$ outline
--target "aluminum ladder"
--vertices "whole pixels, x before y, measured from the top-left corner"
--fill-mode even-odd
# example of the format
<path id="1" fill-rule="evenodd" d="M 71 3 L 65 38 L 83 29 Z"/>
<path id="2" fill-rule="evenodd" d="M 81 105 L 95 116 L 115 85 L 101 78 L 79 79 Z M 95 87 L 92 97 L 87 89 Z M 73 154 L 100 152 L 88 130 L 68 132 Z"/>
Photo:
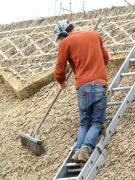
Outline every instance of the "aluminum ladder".
<path id="1" fill-rule="evenodd" d="M 119 122 L 123 116 L 125 111 L 126 111 L 135 97 L 135 79 L 134 77 L 133 82 L 131 86 L 121 87 L 119 85 L 123 77 L 127 76 L 127 77 L 131 76 L 135 77 L 135 73 L 135 72 L 130 72 L 129 73 L 128 68 L 131 62 L 135 62 L 135 45 L 134 45 L 123 63 L 120 68 L 109 87 L 109 93 L 107 103 L 107 107 L 112 106 L 112 107 L 117 105 L 119 107 L 118 108 L 115 114 L 111 117 L 106 117 L 106 120 L 107 119 L 111 118 L 105 130 L 105 134 L 101 135 L 100 139 L 91 155 L 86 164 L 82 165 L 83 164 L 71 163 L 70 164 L 70 160 L 73 154 L 75 145 L 71 148 L 68 154 L 53 180 L 91 180 L 95 179 L 96 176 L 106 159 L 107 155 L 107 150 L 105 149 L 108 144 L 111 137 L 115 131 L 116 128 Z M 116 91 L 124 91 L 126 94 L 123 100 L 121 101 L 116 101 L 111 102 L 111 97 L 114 95 L 112 94 Z"/>

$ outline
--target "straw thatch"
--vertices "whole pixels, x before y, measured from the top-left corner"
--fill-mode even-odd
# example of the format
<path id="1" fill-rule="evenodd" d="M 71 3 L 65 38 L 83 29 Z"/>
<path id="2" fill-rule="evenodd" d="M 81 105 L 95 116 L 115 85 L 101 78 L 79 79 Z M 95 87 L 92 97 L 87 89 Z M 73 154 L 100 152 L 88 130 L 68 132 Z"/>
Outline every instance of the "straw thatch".
<path id="1" fill-rule="evenodd" d="M 43 83 L 37 83 L 37 89 L 45 84 L 51 80 L 47 78 L 46 73 L 48 70 L 52 72 L 52 70 L 55 64 L 57 49 L 57 45 L 54 40 L 54 28 L 57 17 L 48 19 L 46 17 L 39 20 L 18 23 L 7 25 L 0 26 L 0 70 L 1 76 L 5 70 L 7 72 L 3 74 L 8 74 L 8 72 L 18 79 L 19 83 L 17 86 L 19 87 L 19 91 L 13 86 L 12 82 L 9 82 L 9 79 L 4 76 L 4 78 L 10 85 L 15 92 L 20 97 L 27 97 L 31 92 L 35 92 L 36 86 L 34 86 L 34 90 L 31 89 L 33 82 L 33 78 L 35 84 L 37 80 L 37 76 L 42 77 L 46 81 L 42 80 Z M 124 58 L 127 54 L 134 42 L 135 34 L 135 28 L 133 25 L 135 22 L 135 14 L 134 10 L 135 6 L 128 6 L 126 7 L 113 7 L 110 9 L 103 9 L 87 13 L 84 18 L 83 14 L 74 14 L 72 17 L 72 21 L 75 26 L 77 30 L 88 30 L 92 29 L 100 17 L 102 17 L 102 21 L 98 27 L 98 31 L 101 35 L 104 41 L 104 43 L 109 52 L 110 52 L 111 60 L 116 59 L 120 59 Z M 26 92 L 19 94 L 21 88 L 21 93 L 27 87 L 23 85 L 29 84 Z M 71 18 L 68 14 L 67 17 L 65 16 L 60 17 L 60 19 L 67 18 Z"/>
<path id="2" fill-rule="evenodd" d="M 46 153 L 39 157 L 35 157 L 26 149 L 21 146 L 19 135 L 23 132 L 32 132 L 35 127 L 42 119 L 47 108 L 59 89 L 57 83 L 52 82 L 41 88 L 39 91 L 28 98 L 22 101 L 14 95 L 9 87 L 3 82 L 6 82 L 21 94 L 25 93 L 25 97 L 34 90 L 41 87 L 41 85 L 47 81 L 45 78 L 49 77 L 52 81 L 51 71 L 56 59 L 55 49 L 50 55 L 42 54 L 44 44 L 51 42 L 51 44 L 46 46 L 45 53 L 47 53 L 52 50 L 52 41 L 46 38 L 47 34 L 48 33 L 53 34 L 53 30 L 52 25 L 56 19 L 52 18 L 50 19 L 42 19 L 38 21 L 34 21 L 22 22 L 5 26 L 1 26 L 0 41 L 0 48 L 2 53 L 0 57 L 1 66 L 2 68 L 0 76 L 0 85 L 1 89 L 0 94 L 0 173 L 0 179 L 5 180 L 52 180 L 52 179 L 68 152 L 70 148 L 74 143 L 79 125 L 79 114 L 77 106 L 76 92 L 74 86 L 73 78 L 70 79 L 67 91 L 62 93 L 50 113 L 46 121 L 43 125 L 39 134 L 44 142 Z M 114 54 L 108 67 L 109 77 L 109 83 L 110 83 L 121 65 L 123 59 L 132 44 L 131 36 L 134 40 L 134 27 L 126 25 L 126 23 L 134 22 L 134 6 L 130 7 L 123 7 L 107 9 L 87 13 L 85 18 L 86 22 L 83 21 L 83 14 L 76 14 L 76 16 L 72 16 L 72 20 L 76 24 L 78 28 L 82 27 L 82 23 L 86 25 L 88 29 L 94 26 L 101 14 L 104 18 L 99 27 L 99 31 L 103 37 L 108 50 Z M 135 103 L 133 102 L 130 108 L 125 115 L 117 129 L 117 133 L 113 137 L 107 149 L 109 153 L 107 162 L 100 172 L 96 179 L 99 180 L 119 180 L 124 179 L 131 180 L 135 180 L 135 160 L 134 156 L 135 138 L 135 112 L 134 114 Z M 134 81 L 134 77 L 129 78 L 124 78 L 120 85 L 123 86 L 128 84 L 131 85 Z M 130 46 L 126 46 L 123 42 L 120 35 L 124 33 L 126 32 L 125 36 Z M 120 100 L 125 95 L 122 93 L 115 93 L 113 99 Z M 108 108 L 106 114 L 111 115 L 118 109 Z M 135 71 L 135 64 L 128 68 L 131 71 Z M 38 44 L 39 37 L 43 38 L 43 34 L 46 34 L 43 40 Z M 49 28 L 50 27 L 51 31 L 47 30 L 47 33 L 45 32 L 45 28 Z M 132 28 L 132 33 L 128 31 L 128 27 Z M 119 29 L 115 23 L 122 27 Z M 120 33 L 117 37 L 115 32 Z M 13 48 L 12 53 L 9 49 Z M 127 32 L 130 35 L 126 37 Z M 40 26 L 44 26 L 41 28 L 37 28 Z M 8 48 L 9 52 L 5 52 Z M 51 24 L 47 26 L 48 22 Z"/>
<path id="3" fill-rule="evenodd" d="M 0 83 L 1 88 L 0 95 L 0 119 L 1 123 L 0 128 L 1 135 L 0 136 L 0 174 L 4 180 L 22 180 L 26 179 L 31 180 L 51 180 L 54 175 L 63 161 L 70 148 L 74 143 L 79 125 L 79 114 L 77 104 L 76 94 L 72 79 L 71 77 L 67 91 L 62 93 L 50 113 L 46 121 L 43 125 L 39 134 L 44 143 L 46 153 L 40 157 L 36 157 L 33 155 L 26 149 L 21 146 L 19 135 L 23 132 L 32 132 L 35 127 L 42 119 L 50 103 L 58 91 L 59 87 L 53 82 L 46 86 L 45 86 L 38 92 L 32 96 L 22 101 L 16 98 L 3 82 Z M 113 137 L 108 149 L 109 155 L 107 163 L 100 173 L 97 179 L 104 179 L 108 180 L 115 179 L 124 179 L 128 173 L 129 180 L 133 180 L 134 174 L 133 168 L 135 168 L 134 163 L 134 154 L 135 118 L 134 120 L 135 114 L 134 112 L 135 104 L 133 104 L 118 127 L 116 136 Z M 111 63 L 108 68 L 110 82 L 111 82 L 117 71 L 120 66 L 120 62 L 118 63 Z M 124 94 L 119 93 L 114 96 L 115 99 L 122 98 Z M 107 110 L 107 114 L 112 114 L 116 109 L 111 108 Z M 128 79 L 128 84 L 132 83 L 135 80 L 132 78 Z M 121 85 L 127 85 L 127 79 L 124 79 Z M 132 66 L 129 70 L 133 71 Z"/>

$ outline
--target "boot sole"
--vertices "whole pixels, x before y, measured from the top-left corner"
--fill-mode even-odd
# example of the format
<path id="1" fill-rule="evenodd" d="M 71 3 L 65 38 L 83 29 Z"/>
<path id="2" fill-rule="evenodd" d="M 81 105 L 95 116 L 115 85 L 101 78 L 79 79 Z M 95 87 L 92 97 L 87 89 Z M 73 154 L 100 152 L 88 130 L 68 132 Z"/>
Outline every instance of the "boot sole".
<path id="1" fill-rule="evenodd" d="M 85 161 L 80 159 L 79 161 L 78 159 L 78 163 L 83 163 L 83 164 L 87 162 L 88 160 Z"/>

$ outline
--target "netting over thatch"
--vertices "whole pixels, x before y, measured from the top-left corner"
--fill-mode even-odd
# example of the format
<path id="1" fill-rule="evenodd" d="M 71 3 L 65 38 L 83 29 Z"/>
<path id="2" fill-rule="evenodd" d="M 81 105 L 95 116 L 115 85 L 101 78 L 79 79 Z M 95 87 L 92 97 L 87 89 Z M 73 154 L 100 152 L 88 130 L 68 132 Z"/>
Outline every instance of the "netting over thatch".
<path id="1" fill-rule="evenodd" d="M 69 15 L 58 17 L 47 18 L 43 18 L 39 20 L 22 22 L 4 26 L 0 26 L 0 71 L 11 86 L 15 89 L 20 92 L 22 89 L 44 77 L 48 71 L 51 73 L 55 63 L 57 51 L 57 45 L 54 39 L 54 30 L 55 24 L 57 19 L 61 19 L 66 18 L 71 19 L 77 30 L 89 30 L 93 28 L 100 17 L 102 17 L 102 22 L 99 24 L 98 31 L 101 35 L 104 41 L 106 47 L 110 53 L 110 56 L 122 54 L 126 55 L 132 45 L 133 45 L 135 37 L 135 28 L 133 25 L 135 22 L 135 14 L 134 10 L 135 6 L 128 6 L 126 7 L 114 7 L 110 9 L 104 9 L 88 12 L 84 17 L 83 13 L 73 14 L 72 17 Z M 14 84 L 18 84 L 18 80 L 21 86 L 15 87 L 14 88 Z M 36 77 L 39 76 L 39 78 Z"/>
<path id="2" fill-rule="evenodd" d="M 52 180 L 58 169 L 68 152 L 70 148 L 74 143 L 79 125 L 79 114 L 77 106 L 76 92 L 71 78 L 66 92 L 62 93 L 49 114 L 39 133 L 45 147 L 46 153 L 39 157 L 34 156 L 31 152 L 21 146 L 19 135 L 23 132 L 32 132 L 35 127 L 42 119 L 50 103 L 58 91 L 59 89 L 56 83 L 52 82 L 43 88 L 38 92 L 32 96 L 22 101 L 15 97 L 7 87 L 0 79 L 0 84 L 1 88 L 0 93 L 0 173 L 0 179 L 5 180 Z M 1 26 L 0 41 L 1 57 L 0 61 L 1 67 L 5 71 L 1 71 L 5 78 L 12 79 L 13 75 L 18 78 L 13 80 L 11 85 L 16 85 L 16 82 L 21 84 L 17 85 L 23 88 L 23 85 L 33 83 L 28 79 L 31 77 L 37 76 L 42 80 L 48 70 L 52 68 L 55 62 L 56 54 L 56 46 L 52 39 L 54 25 L 53 24 L 56 20 L 56 18 L 52 18 L 48 19 L 43 19 L 36 21 L 30 21 L 18 23 L 6 26 Z M 135 19 L 134 12 L 134 6 L 123 7 L 101 10 L 90 12 L 83 18 L 83 14 L 78 14 L 72 16 L 72 20 L 76 25 L 78 29 L 82 28 L 87 29 L 94 27 L 99 17 L 101 16 L 104 18 L 99 26 L 99 31 L 103 37 L 108 50 L 115 53 L 129 50 L 130 45 L 132 45 L 135 34 L 133 23 Z M 135 103 L 134 101 L 126 113 L 117 129 L 117 133 L 112 139 L 108 148 L 109 156 L 107 163 L 102 169 L 96 179 L 99 180 L 135 180 L 135 158 L 134 154 L 135 140 L 135 115 L 134 111 L 135 107 Z M 108 68 L 110 83 L 118 70 L 122 62 L 117 60 L 110 63 Z M 131 85 L 134 81 L 134 77 L 127 78 L 125 77 L 120 85 L 123 86 Z M 113 100 L 121 100 L 125 94 L 117 92 L 119 93 L 114 94 Z M 109 107 L 107 111 L 108 116 L 112 116 L 117 109 Z M 135 65 L 134 61 L 129 68 L 129 72 L 135 72 Z M 8 47 L 13 49 L 13 54 L 7 51 Z M 41 48 L 49 43 L 45 48 Z M 123 36 L 127 38 L 124 41 Z M 54 50 L 48 54 L 47 53 L 52 50 Z M 41 74 L 42 70 L 45 74 Z"/>

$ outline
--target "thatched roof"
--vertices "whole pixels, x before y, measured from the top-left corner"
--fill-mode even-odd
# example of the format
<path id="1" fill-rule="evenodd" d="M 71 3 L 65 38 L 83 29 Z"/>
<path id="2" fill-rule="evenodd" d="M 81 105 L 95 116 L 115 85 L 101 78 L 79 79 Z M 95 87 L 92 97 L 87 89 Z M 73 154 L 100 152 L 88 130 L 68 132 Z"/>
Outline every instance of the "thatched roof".
<path id="1" fill-rule="evenodd" d="M 64 91 L 55 104 L 40 131 L 39 134 L 44 143 L 46 153 L 39 157 L 34 156 L 30 151 L 22 147 L 20 141 L 20 134 L 24 132 L 31 133 L 44 116 L 44 112 L 46 112 L 49 105 L 59 89 L 58 84 L 53 82 L 42 88 L 36 93 L 28 98 L 21 101 L 12 94 L 12 93 L 2 81 L 0 84 L 1 89 L 0 94 L 0 148 L 0 173 L 2 180 L 6 180 L 11 179 L 16 180 L 22 180 L 26 179 L 31 180 L 52 180 L 58 169 L 68 152 L 70 148 L 74 144 L 79 126 L 79 115 L 75 90 L 74 85 L 70 79 L 69 85 L 65 95 Z M 118 126 L 116 135 L 113 136 L 108 148 L 108 156 L 107 161 L 97 177 L 97 180 L 125 179 L 130 180 L 134 180 L 134 169 L 135 167 L 134 163 L 135 129 L 135 112 L 134 114 L 135 103 L 133 103 Z M 117 64 L 118 65 L 111 63 L 108 70 L 110 83 L 121 65 Z M 124 95 L 118 92 L 115 97 L 117 100 Z M 109 109 L 110 116 L 113 113 L 114 109 Z M 125 78 L 125 85 L 129 84 Z M 135 79 L 130 79 L 131 83 Z"/>
<path id="2" fill-rule="evenodd" d="M 57 19 L 70 18 L 74 24 L 77 30 L 88 30 L 92 29 L 100 17 L 102 17 L 102 20 L 97 30 L 101 35 L 104 41 L 104 43 L 109 52 L 112 59 L 120 59 L 126 56 L 129 50 L 134 43 L 135 35 L 135 28 L 133 25 L 135 22 L 135 14 L 134 10 L 135 6 L 127 6 L 123 7 L 113 7 L 110 9 L 102 9 L 94 11 L 88 12 L 84 17 L 83 13 L 70 15 L 58 17 L 47 18 L 43 18 L 38 20 L 21 22 L 8 25 L 1 25 L 0 30 L 0 73 L 3 77 L 14 90 L 18 96 L 22 96 L 26 97 L 34 90 L 28 87 L 33 84 L 35 89 L 39 88 L 43 85 L 52 80 L 52 76 L 50 77 L 52 73 L 56 58 L 57 50 L 57 45 L 54 40 L 54 30 L 55 24 Z M 48 71 L 50 72 L 48 78 Z"/>
<path id="3" fill-rule="evenodd" d="M 0 94 L 0 173 L 0 179 L 5 180 L 52 180 L 52 179 L 68 152 L 70 148 L 74 143 L 79 125 L 79 114 L 77 104 L 76 94 L 72 77 L 71 76 L 66 94 L 63 92 L 52 109 L 46 121 L 43 125 L 39 134 L 44 142 L 46 153 L 39 157 L 34 156 L 31 152 L 21 146 L 19 135 L 23 132 L 32 132 L 35 127 L 41 121 L 44 116 L 44 114 L 53 98 L 59 90 L 57 83 L 51 82 L 47 85 L 41 88 L 39 91 L 28 98 L 21 101 L 11 92 L 7 85 L 0 80 L 0 85 L 1 89 Z M 1 26 L 0 41 L 0 53 L 2 52 L 0 61 L 2 70 L 1 73 L 4 79 L 10 83 L 10 87 L 17 87 L 21 89 L 24 88 L 27 96 L 27 92 L 28 84 L 32 91 L 38 87 L 35 83 L 35 76 L 37 77 L 36 82 L 46 82 L 48 76 L 52 81 L 51 70 L 54 64 L 56 56 L 56 49 L 52 50 L 52 54 L 46 54 L 54 48 L 56 48 L 54 43 L 48 37 L 52 38 L 54 23 L 56 18 L 44 19 L 35 21 L 22 22 L 5 26 Z M 88 29 L 93 27 L 101 15 L 104 18 L 99 26 L 99 31 L 104 39 L 107 49 L 112 53 L 114 47 L 115 61 L 112 56 L 111 62 L 108 68 L 110 83 L 118 70 L 122 62 L 117 59 L 121 58 L 122 50 L 126 54 L 132 44 L 132 40 L 135 36 L 135 33 L 133 23 L 135 21 L 134 6 L 128 6 L 126 7 L 114 7 L 110 9 L 106 9 L 90 12 L 84 18 L 82 14 L 77 14 L 71 18 L 78 28 L 82 27 Z M 108 149 L 109 154 L 106 165 L 102 168 L 96 179 L 101 180 L 124 179 L 131 180 L 135 180 L 135 161 L 134 156 L 135 138 L 135 112 L 134 114 L 135 103 L 133 102 L 130 108 L 125 115 L 117 129 L 117 133 L 113 137 L 107 149 Z M 134 77 L 122 80 L 121 85 L 131 85 L 134 81 Z M 116 93 L 113 98 L 117 100 L 123 97 L 124 93 Z M 106 111 L 111 114 L 115 111 L 111 108 Z M 135 67 L 133 63 L 129 71 L 134 71 Z M 48 43 L 51 43 L 45 47 L 42 47 Z M 123 34 L 126 39 L 121 38 Z M 51 63 L 50 67 L 46 66 Z M 13 49 L 13 53 L 9 50 Z"/>

